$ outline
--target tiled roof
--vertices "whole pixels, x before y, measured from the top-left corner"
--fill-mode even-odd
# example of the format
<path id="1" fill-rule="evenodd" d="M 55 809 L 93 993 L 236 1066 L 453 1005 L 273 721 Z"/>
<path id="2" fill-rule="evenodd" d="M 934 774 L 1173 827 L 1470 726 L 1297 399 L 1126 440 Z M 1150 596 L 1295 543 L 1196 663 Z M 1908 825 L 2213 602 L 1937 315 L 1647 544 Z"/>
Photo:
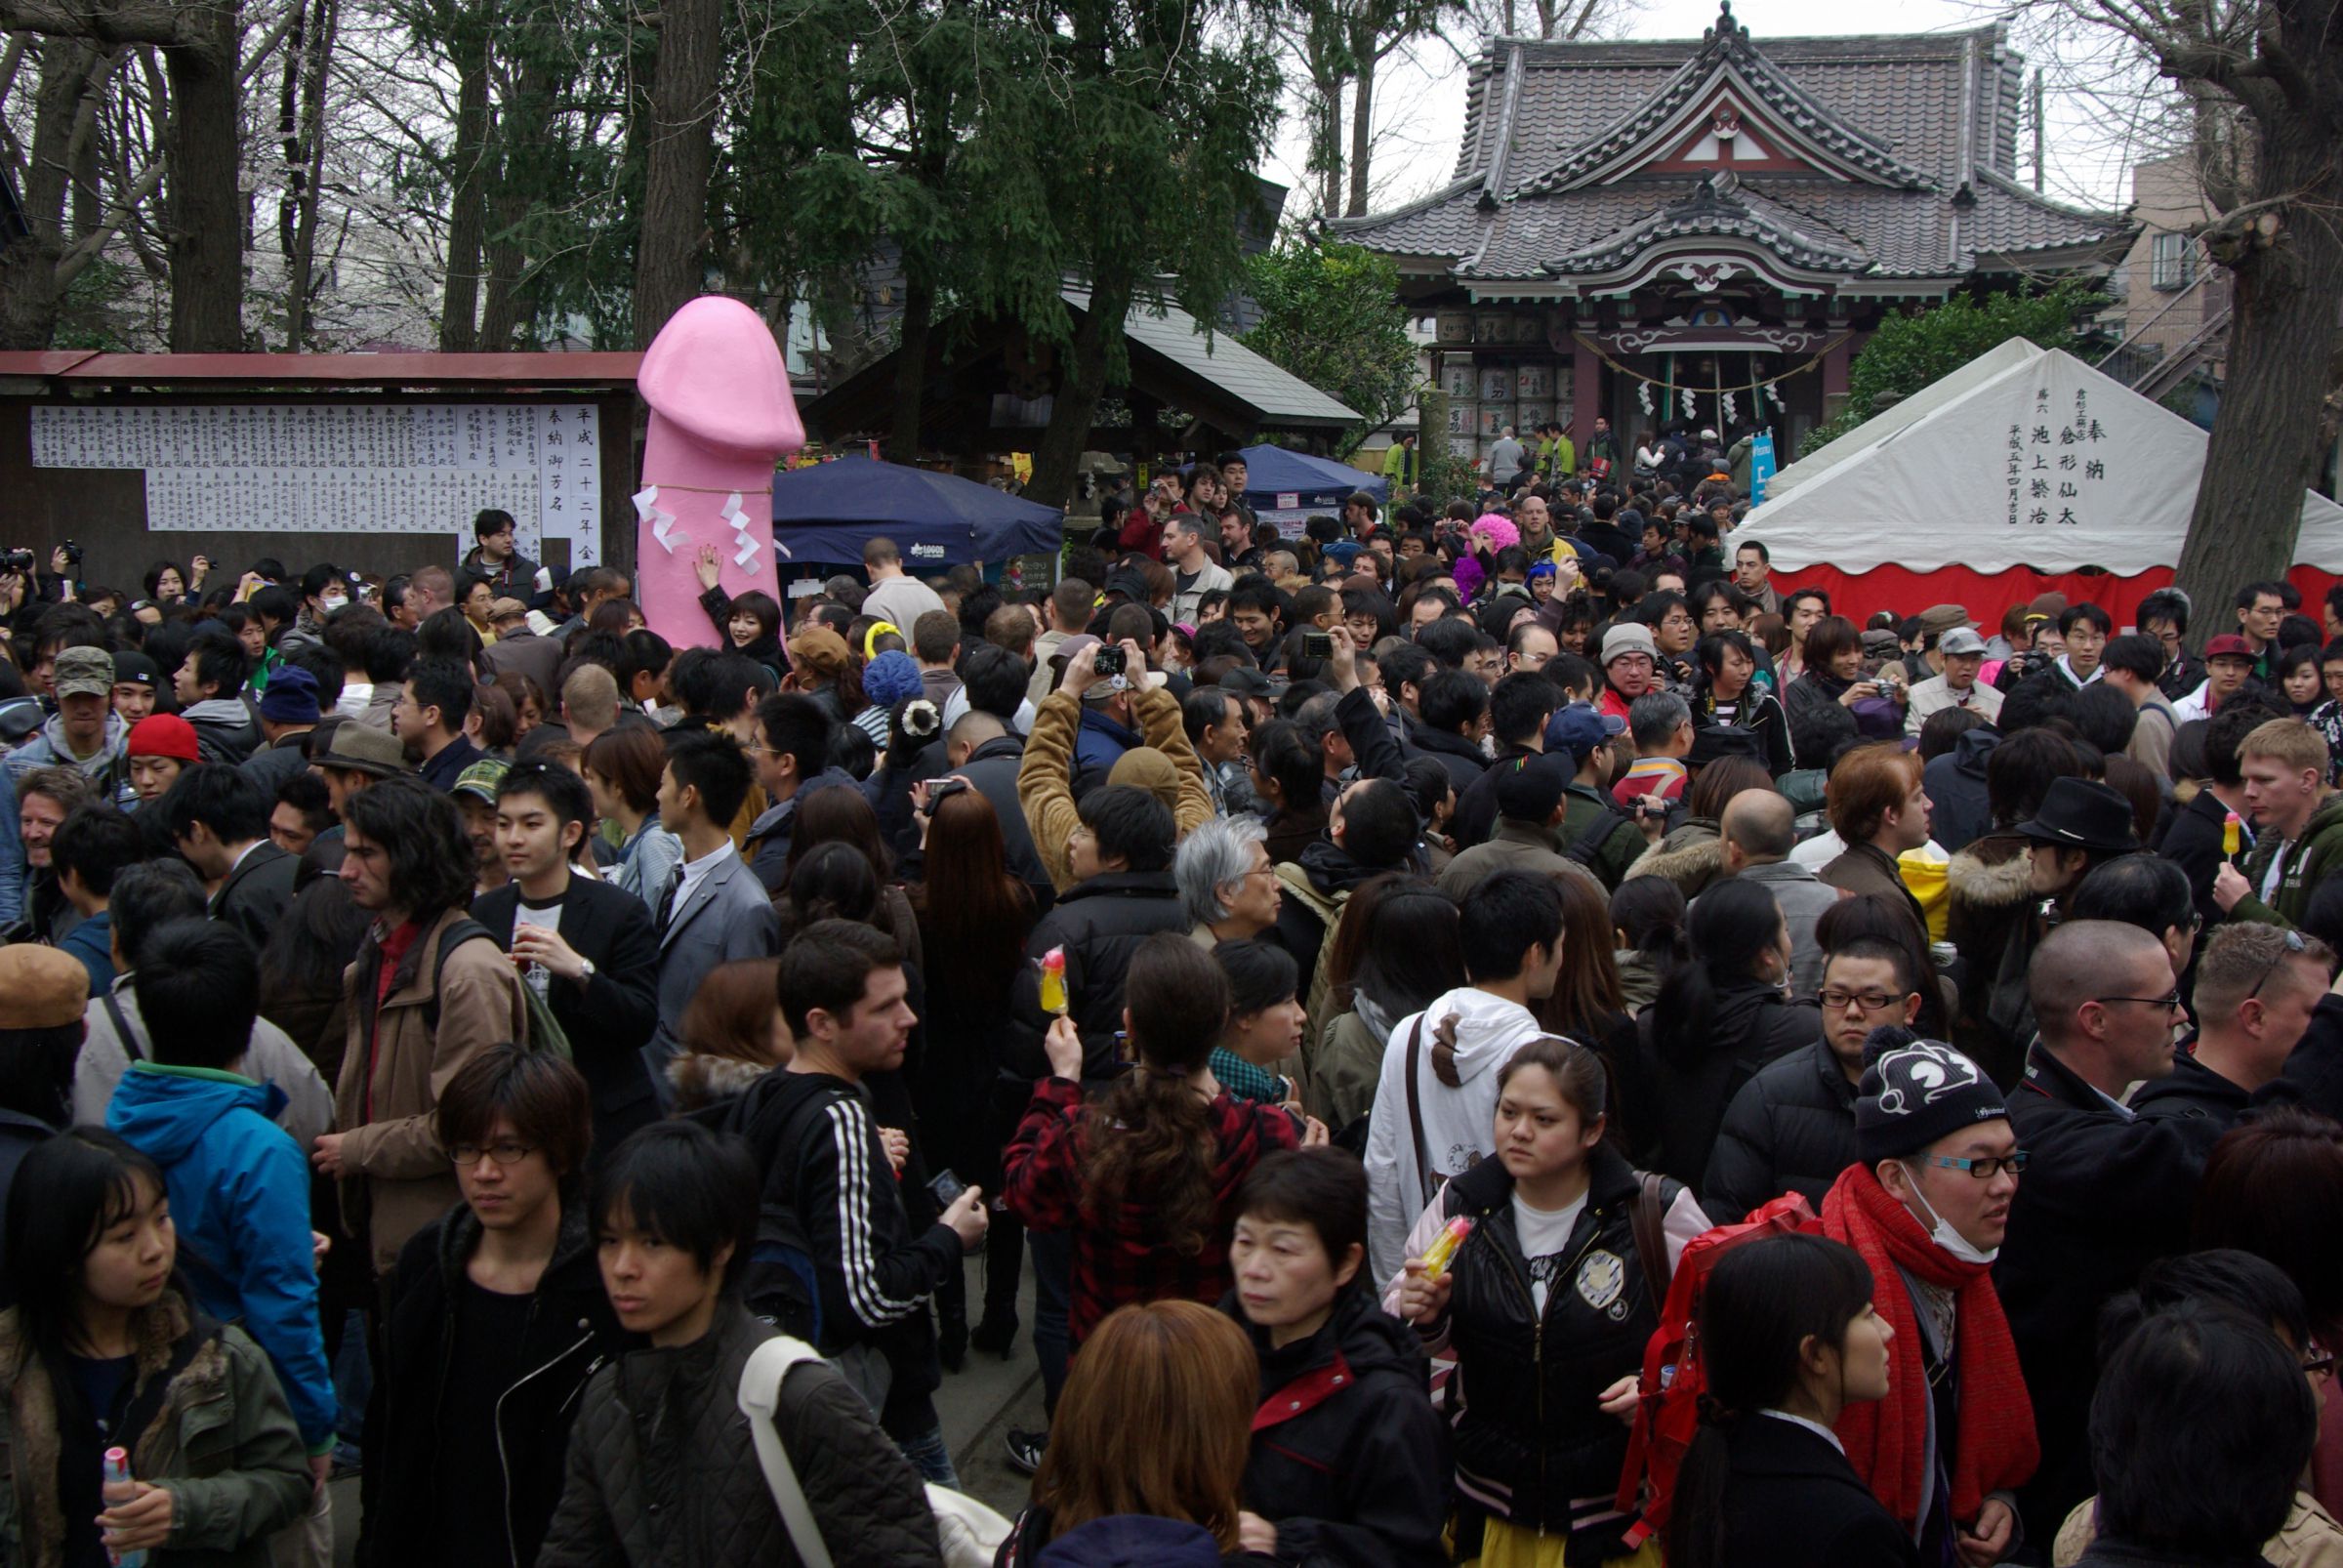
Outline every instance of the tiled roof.
<path id="1" fill-rule="evenodd" d="M 1547 265 L 1558 272 L 1595 272 L 1617 267 L 1659 241 L 1679 237 L 1731 235 L 1755 240 L 1796 265 L 1826 271 L 1854 272 L 1868 267 L 1870 259 L 1861 243 L 1739 185 L 1730 173 L 1702 179 L 1690 195 L 1578 251 L 1552 258 Z"/>
<path id="2" fill-rule="evenodd" d="M 1857 177 L 1739 171 L 1739 201 L 1751 215 L 1744 225 L 1782 230 L 1794 251 L 1853 245 L 1870 276 L 1939 277 L 1972 268 L 1976 258 L 2110 243 L 2129 230 L 2118 215 L 2076 211 L 2042 199 L 2013 179 L 2024 66 L 1996 25 L 1953 33 L 1751 40 L 1728 15 L 1705 39 L 1669 42 L 1560 43 L 1493 39 L 1468 73 L 1466 120 L 1455 182 L 1406 208 L 1329 224 L 1346 239 L 1387 253 L 1444 258 L 1467 280 L 1548 279 L 1651 229 L 1699 191 L 1694 176 L 1601 175 L 1638 129 L 1651 131 L 1698 96 L 1699 84 L 1729 65 L 1760 96 L 1765 110 L 1789 119 Z M 1593 169 L 1596 183 L 1561 189 Z"/>
<path id="3" fill-rule="evenodd" d="M 1355 424 L 1362 416 L 1223 333 L 1210 334 L 1193 316 L 1172 303 L 1133 302 L 1124 325 L 1127 338 L 1152 350 L 1256 411 L 1264 425 L 1297 421 L 1318 426 Z M 1061 291 L 1066 304 L 1079 310 L 1088 310 L 1090 296 L 1089 289 L 1070 285 Z"/>
<path id="4" fill-rule="evenodd" d="M 1928 177 L 1901 161 L 1851 119 L 1827 104 L 1751 45 L 1747 29 L 1733 22 L 1727 11 L 1694 56 L 1683 63 L 1665 85 L 1624 115 L 1580 144 L 1540 176 L 1513 185 L 1514 193 L 1531 194 L 1571 189 L 1601 178 L 1607 167 L 1644 145 L 1696 103 L 1729 70 L 1756 102 L 1833 162 L 1881 185 L 1913 187 L 1928 184 Z"/>

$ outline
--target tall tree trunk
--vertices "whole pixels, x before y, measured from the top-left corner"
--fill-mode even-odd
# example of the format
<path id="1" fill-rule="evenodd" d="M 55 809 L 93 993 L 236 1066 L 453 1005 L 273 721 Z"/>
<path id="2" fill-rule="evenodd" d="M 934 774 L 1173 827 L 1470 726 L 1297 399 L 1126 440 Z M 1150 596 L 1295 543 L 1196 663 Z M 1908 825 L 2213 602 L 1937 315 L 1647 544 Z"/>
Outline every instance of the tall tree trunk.
<path id="1" fill-rule="evenodd" d="M 2319 455 L 2322 394 L 2333 386 L 2335 331 L 2343 301 L 2343 232 L 2334 216 L 2343 198 L 2343 151 L 2317 114 L 2257 118 L 2256 153 L 2251 170 L 2251 195 L 2274 204 L 2260 210 L 2283 224 L 2276 244 L 2232 252 L 2233 310 L 2222 403 L 2213 427 L 2177 580 L 2200 604 L 2225 604 L 2245 582 L 2281 577 L 2294 557 L 2305 487 L 2313 478 Z M 2217 258 L 2225 255 L 2230 234 L 2257 216 L 2251 201 L 2208 236 Z"/>
<path id="2" fill-rule="evenodd" d="M 280 201 L 280 235 L 286 262 L 286 351 L 303 351 L 311 336 L 316 246 L 326 129 L 324 110 L 327 71 L 337 21 L 334 0 L 306 0 L 306 10 L 295 34 L 289 34 L 280 122 L 286 137 L 287 189 Z"/>
<path id="3" fill-rule="evenodd" d="M 1028 497 L 1048 506 L 1069 507 L 1074 496 L 1079 465 L 1098 404 L 1106 387 L 1108 346 L 1124 331 L 1136 280 L 1129 268 L 1108 258 L 1099 259 L 1089 307 L 1077 328 L 1062 378 L 1053 398 L 1051 415 L 1035 449 Z"/>
<path id="4" fill-rule="evenodd" d="M 241 313 L 246 215 L 239 186 L 238 28 L 234 0 L 193 0 L 200 22 L 200 42 L 167 48 L 164 59 L 172 102 L 168 146 L 170 161 L 167 250 L 171 274 L 170 348 L 177 352 L 230 352 L 244 350 Z"/>
<path id="5" fill-rule="evenodd" d="M 926 357 L 931 340 L 934 294 L 931 284 L 915 275 L 907 275 L 894 392 L 894 411 L 889 430 L 888 456 L 898 463 L 914 463 L 920 454 Z"/>
<path id="6" fill-rule="evenodd" d="M 518 231 L 530 214 L 530 190 L 542 187 L 542 172 L 532 169 L 519 155 L 512 132 L 514 126 L 533 128 L 530 149 L 538 159 L 546 156 L 546 144 L 540 133 L 550 118 L 555 83 L 545 49 L 534 45 L 521 62 L 512 96 L 495 127 L 495 185 L 488 211 L 487 278 L 481 315 L 478 344 L 486 351 L 510 351 L 517 333 L 535 317 L 534 289 L 521 283 L 528 259 Z"/>
<path id="7" fill-rule="evenodd" d="M 0 253 L 0 350 L 48 349 L 55 335 L 60 299 L 56 268 L 62 252 L 68 152 L 77 108 L 96 55 L 91 46 L 64 37 L 43 38 L 29 154 L 23 172 L 22 204 L 29 233 Z"/>
<path id="8" fill-rule="evenodd" d="M 471 351 L 477 347 L 476 322 L 482 251 L 486 225 L 491 37 L 487 0 L 460 0 L 450 36 L 459 79 L 455 138 L 450 163 L 453 186 L 438 346 L 443 352 Z"/>
<path id="9" fill-rule="evenodd" d="M 721 12 L 719 0 L 664 0 L 660 13 L 658 51 L 644 149 L 644 186 L 637 247 L 634 311 L 637 346 L 645 348 L 674 311 L 701 292 L 703 247 L 720 50 Z"/>
<path id="10" fill-rule="evenodd" d="M 1374 90 L 1377 67 L 1377 34 L 1372 21 L 1361 19 L 1351 22 L 1351 50 L 1356 71 L 1355 97 L 1352 108 L 1350 138 L 1348 200 L 1343 216 L 1358 217 L 1368 213 L 1372 153 Z"/>

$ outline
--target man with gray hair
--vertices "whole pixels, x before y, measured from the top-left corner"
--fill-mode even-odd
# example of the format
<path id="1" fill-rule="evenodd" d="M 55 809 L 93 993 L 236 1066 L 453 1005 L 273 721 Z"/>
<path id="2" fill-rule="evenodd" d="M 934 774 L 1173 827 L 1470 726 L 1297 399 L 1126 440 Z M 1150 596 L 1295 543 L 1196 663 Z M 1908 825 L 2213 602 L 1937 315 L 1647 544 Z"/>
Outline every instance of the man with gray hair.
<path id="1" fill-rule="evenodd" d="M 2086 1424 L 2096 1378 L 2096 1324 L 2105 1301 L 2134 1285 L 2145 1264 L 2187 1248 L 2189 1217 L 2217 1127 L 2206 1118 L 2142 1118 L 2120 1099 L 2133 1084 L 2166 1078 L 2174 1072 L 2174 1030 L 2182 1010 L 2173 966 L 2162 942 L 2137 925 L 2075 919 L 2054 928 L 2034 952 L 2027 986 L 2039 1033 L 2027 1054 L 2024 1077 L 2009 1097 L 2011 1121 L 2030 1162 L 2014 1198 L 1994 1273 L 2034 1407 L 2042 1464 L 2020 1497 L 2028 1540 L 2050 1540 L 2069 1511 L 2094 1489 Z"/>
<path id="2" fill-rule="evenodd" d="M 1500 439 L 1492 445 L 1488 458 L 1489 474 L 1493 487 L 1508 493 L 1525 466 L 1524 446 L 1516 437 L 1515 428 L 1509 424 L 1501 427 Z"/>
<path id="3" fill-rule="evenodd" d="M 1309 698 L 1295 712 L 1292 721 L 1306 738 L 1319 744 L 1323 758 L 1322 799 L 1330 805 L 1342 787 L 1357 778 L 1357 759 L 1342 729 L 1337 711 L 1343 695 L 1336 691 L 1324 691 Z"/>
<path id="4" fill-rule="evenodd" d="M 1628 730 L 1637 758 L 1624 776 L 1614 787 L 1614 797 L 1621 805 L 1632 809 L 1641 797 L 1656 796 L 1672 805 L 1681 799 L 1688 781 L 1688 768 L 1682 760 L 1692 751 L 1695 733 L 1690 707 L 1683 697 L 1655 689 L 1633 699 L 1627 713 Z"/>
<path id="5" fill-rule="evenodd" d="M 1193 940 L 1204 947 L 1259 936 L 1276 922 L 1282 900 L 1278 880 L 1265 844 L 1265 829 L 1258 820 L 1248 817 L 1214 817 L 1192 830 L 1180 843 L 1173 863 L 1174 879 Z"/>
<path id="6" fill-rule="evenodd" d="M 1786 798 L 1773 790 L 1747 790 L 1734 797 L 1726 805 L 1719 824 L 1727 874 L 1765 885 L 1781 906 L 1792 946 L 1789 981 L 1793 998 L 1812 997 L 1822 983 L 1826 956 L 1814 932 L 1820 917 L 1845 896 L 1839 889 L 1821 882 L 1812 870 L 1788 858 L 1796 841 L 1793 809 Z"/>

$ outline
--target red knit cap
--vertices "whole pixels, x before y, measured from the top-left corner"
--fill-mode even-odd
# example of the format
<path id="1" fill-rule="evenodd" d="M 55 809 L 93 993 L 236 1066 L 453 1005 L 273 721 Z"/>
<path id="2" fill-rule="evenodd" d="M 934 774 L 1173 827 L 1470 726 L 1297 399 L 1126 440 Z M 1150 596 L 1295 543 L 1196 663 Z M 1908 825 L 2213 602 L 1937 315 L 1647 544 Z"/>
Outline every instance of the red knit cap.
<path id="1" fill-rule="evenodd" d="M 125 755 L 132 757 L 155 757 L 176 759 L 190 763 L 200 763 L 201 759 L 196 731 L 185 720 L 176 715 L 156 714 L 143 720 L 129 730 Z"/>

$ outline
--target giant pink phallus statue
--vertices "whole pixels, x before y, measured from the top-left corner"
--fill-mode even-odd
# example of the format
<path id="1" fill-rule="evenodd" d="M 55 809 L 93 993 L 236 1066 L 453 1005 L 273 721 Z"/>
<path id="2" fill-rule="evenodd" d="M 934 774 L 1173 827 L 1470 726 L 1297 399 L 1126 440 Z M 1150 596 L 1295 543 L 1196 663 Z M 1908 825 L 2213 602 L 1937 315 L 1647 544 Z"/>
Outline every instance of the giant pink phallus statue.
<path id="1" fill-rule="evenodd" d="M 771 488 L 778 459 L 802 448 L 804 436 L 780 350 L 764 321 L 749 307 L 727 297 L 704 296 L 688 302 L 670 318 L 643 354 L 637 389 L 650 408 L 640 487 L 633 499 L 637 510 L 637 591 L 647 624 L 678 647 L 720 640 L 698 601 L 703 592 L 695 570 L 704 545 L 714 547 L 720 566 L 719 586 L 731 596 L 755 589 L 780 598 L 771 517 Z"/>

